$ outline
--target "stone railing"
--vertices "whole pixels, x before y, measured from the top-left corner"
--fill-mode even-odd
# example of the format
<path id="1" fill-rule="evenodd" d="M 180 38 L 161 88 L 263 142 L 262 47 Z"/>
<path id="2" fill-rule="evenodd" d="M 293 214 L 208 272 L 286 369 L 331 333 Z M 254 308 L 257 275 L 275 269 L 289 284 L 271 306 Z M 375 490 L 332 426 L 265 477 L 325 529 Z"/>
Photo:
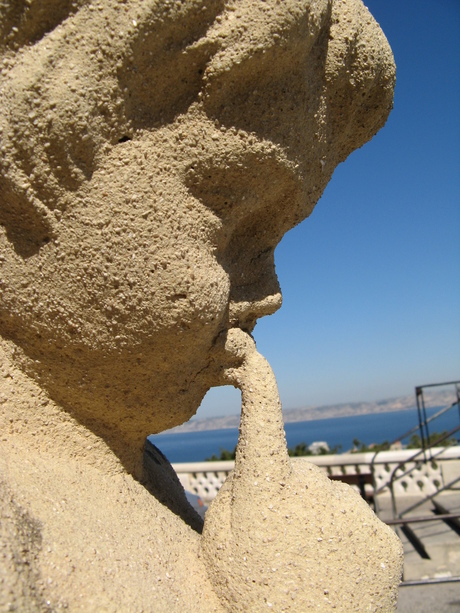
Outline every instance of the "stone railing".
<path id="1" fill-rule="evenodd" d="M 460 446 L 444 448 L 434 448 L 426 452 L 427 456 L 426 464 L 422 451 L 415 457 L 417 450 L 404 450 L 317 456 L 310 456 L 303 458 L 292 458 L 295 462 L 308 461 L 320 467 L 330 475 L 372 475 L 373 485 L 366 483 L 366 494 L 390 495 L 389 484 L 393 479 L 393 489 L 395 496 L 412 495 L 424 496 L 434 494 L 460 476 Z M 185 489 L 200 496 L 206 504 L 213 500 L 234 465 L 234 461 L 223 461 L 219 462 L 180 463 L 172 465 Z"/>

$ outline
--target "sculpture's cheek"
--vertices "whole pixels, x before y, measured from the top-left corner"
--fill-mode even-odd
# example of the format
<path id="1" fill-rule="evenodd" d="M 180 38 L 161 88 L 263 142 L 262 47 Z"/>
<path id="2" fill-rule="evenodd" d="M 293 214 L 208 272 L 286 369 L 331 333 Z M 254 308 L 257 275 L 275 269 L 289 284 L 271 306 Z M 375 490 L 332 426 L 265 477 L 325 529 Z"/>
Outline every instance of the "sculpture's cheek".
<path id="1" fill-rule="evenodd" d="M 95 231 L 81 228 L 72 245 L 68 236 L 59 247 L 49 246 L 49 258 L 44 250 L 28 290 L 36 297 L 35 326 L 41 327 L 41 332 L 61 339 L 67 345 L 82 345 L 105 354 L 117 349 L 140 348 L 144 347 L 155 353 L 163 343 L 171 347 L 171 338 L 181 339 L 189 345 L 211 343 L 222 327 L 227 314 L 230 289 L 229 277 L 206 244 L 192 244 L 185 231 L 181 238 L 171 242 L 168 236 L 160 237 L 152 249 L 144 248 L 137 238 L 135 229 L 128 230 L 122 241 L 116 233 L 108 233 L 100 241 Z M 59 256 L 59 266 L 56 266 L 56 251 Z"/>
<path id="2" fill-rule="evenodd" d="M 44 246 L 38 256 L 27 261 L 27 272 L 17 284 L 11 278 L 9 316 L 1 326 L 7 325 L 6 334 L 25 350 L 24 368 L 41 382 L 54 400 L 72 407 L 82 420 L 97 417 L 105 423 L 127 424 L 124 437 L 142 437 L 156 429 L 161 430 L 184 422 L 193 415 L 207 390 L 217 382 L 212 355 L 216 338 L 227 325 L 230 288 L 229 276 L 218 262 L 208 242 L 192 242 L 184 219 L 182 239 L 170 242 L 172 228 L 145 248 L 141 231 L 129 226 L 128 219 L 114 227 L 124 230 L 107 232 L 97 226 L 97 215 L 85 224 L 84 215 L 78 217 L 62 231 L 58 241 Z"/>

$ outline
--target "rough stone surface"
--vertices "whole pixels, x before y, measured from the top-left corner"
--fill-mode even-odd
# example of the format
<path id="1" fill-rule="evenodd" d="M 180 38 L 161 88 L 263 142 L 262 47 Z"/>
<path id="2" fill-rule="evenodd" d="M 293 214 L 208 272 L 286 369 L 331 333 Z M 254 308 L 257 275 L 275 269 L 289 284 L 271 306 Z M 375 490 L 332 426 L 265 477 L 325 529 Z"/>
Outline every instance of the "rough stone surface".
<path id="1" fill-rule="evenodd" d="M 202 539 L 202 548 L 212 584 L 230 611 L 256 611 L 265 610 L 302 612 L 314 610 L 329 611 L 391 611 L 395 609 L 402 564 L 402 546 L 396 534 L 378 519 L 363 499 L 345 484 L 330 481 L 320 469 L 309 463 L 291 463 L 288 456 L 275 377 L 268 363 L 256 350 L 253 340 L 243 331 L 234 328 L 227 333 L 225 351 L 237 360 L 237 366 L 225 370 L 225 379 L 242 391 L 242 416 L 234 470 L 207 511 Z"/>
<path id="2" fill-rule="evenodd" d="M 253 611 L 265 610 L 265 587 L 246 594 L 247 578 L 238 579 L 229 561 L 227 594 L 222 550 L 213 550 L 208 540 L 236 477 L 228 484 L 209 516 L 202 545 L 195 521 L 183 508 L 181 493 L 162 496 L 141 472 L 144 437 L 189 420 L 209 388 L 230 381 L 243 389 L 243 409 L 260 404 L 265 393 L 271 407 L 278 402 L 271 375 L 266 375 L 268 388 L 247 397 L 252 375 L 263 361 L 252 350 L 230 352 L 235 327 L 250 333 L 259 317 L 273 313 L 282 304 L 272 253 L 284 233 L 309 215 L 338 164 L 375 134 L 385 121 L 392 104 L 395 63 L 384 35 L 360 0 L 208 0 L 163 1 L 155 0 L 0 0 L 0 332 L 1 338 L 0 439 L 0 609 L 10 610 L 163 611 L 241 610 L 248 597 Z M 289 497 L 276 490 L 273 501 L 286 515 L 294 507 L 298 483 L 308 483 L 302 499 L 326 504 L 323 529 L 331 536 L 338 508 L 350 509 L 342 523 L 350 532 L 330 568 L 348 562 L 351 546 L 360 551 L 356 567 L 331 575 L 325 558 L 320 579 L 301 580 L 298 603 L 309 592 L 319 610 L 340 605 L 342 577 L 352 578 L 367 607 L 377 611 L 393 602 L 398 563 L 393 538 L 359 505 L 350 490 L 331 485 L 310 468 L 293 480 Z M 263 427 L 264 411 L 255 409 L 238 447 L 243 471 L 245 452 L 264 463 L 272 434 L 278 447 L 268 478 L 293 473 L 286 461 L 280 414 L 266 439 L 248 434 Z M 309 575 L 304 557 L 308 547 L 319 557 L 320 545 L 311 545 L 320 521 L 316 509 L 310 536 L 296 528 L 302 546 L 285 552 L 287 565 Z M 366 533 L 387 566 L 386 574 L 368 567 L 351 509 L 355 505 L 358 524 L 365 516 Z M 230 500 L 230 534 L 257 526 L 261 517 Z M 270 554 L 252 566 L 257 586 L 268 580 Z M 274 572 L 277 610 L 295 610 L 295 597 L 288 606 Z M 175 490 L 174 478 L 165 466 L 160 482 Z M 324 582 L 331 596 L 315 601 Z M 256 469 L 248 460 L 247 474 Z"/>

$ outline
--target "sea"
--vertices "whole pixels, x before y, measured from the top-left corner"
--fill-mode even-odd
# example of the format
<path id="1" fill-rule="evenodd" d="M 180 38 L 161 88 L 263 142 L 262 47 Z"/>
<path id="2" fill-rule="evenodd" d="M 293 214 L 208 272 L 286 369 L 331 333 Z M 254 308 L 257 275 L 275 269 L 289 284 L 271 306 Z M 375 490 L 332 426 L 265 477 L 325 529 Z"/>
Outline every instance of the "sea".
<path id="1" fill-rule="evenodd" d="M 354 438 L 365 444 L 388 442 L 392 443 L 418 424 L 417 410 L 406 409 L 401 411 L 369 414 L 335 418 L 285 423 L 285 430 L 288 447 L 291 448 L 303 442 L 308 445 L 317 441 L 326 442 L 329 447 L 341 446 L 340 452 L 346 452 L 353 448 Z M 233 450 L 237 444 L 238 436 L 238 428 L 226 428 L 228 429 L 210 430 L 196 432 L 164 433 L 150 436 L 149 440 L 159 448 L 171 463 L 200 462 L 214 455 L 219 456 L 222 449 Z M 430 425 L 430 433 L 450 430 L 459 425 L 458 411 L 451 410 Z M 426 409 L 428 418 L 440 409 L 439 408 Z M 401 442 L 407 443 L 408 437 Z"/>

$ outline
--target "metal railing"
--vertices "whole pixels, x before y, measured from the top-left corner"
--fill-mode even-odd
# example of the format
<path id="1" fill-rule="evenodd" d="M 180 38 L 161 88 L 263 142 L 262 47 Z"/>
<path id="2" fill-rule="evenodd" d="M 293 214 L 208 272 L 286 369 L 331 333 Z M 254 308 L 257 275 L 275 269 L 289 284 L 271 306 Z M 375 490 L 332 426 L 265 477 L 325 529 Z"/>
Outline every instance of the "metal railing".
<path id="1" fill-rule="evenodd" d="M 447 480 L 433 492 L 428 493 L 399 513 L 397 507 L 397 497 L 395 491 L 397 483 L 413 476 L 413 472 L 421 466 L 436 465 L 440 458 L 445 457 L 447 447 L 439 447 L 454 436 L 460 429 L 460 423 L 444 433 L 438 436 L 430 435 L 430 425 L 443 416 L 452 411 L 457 410 L 460 422 L 460 381 L 452 381 L 444 383 L 417 386 L 415 390 L 418 418 L 419 424 L 401 436 L 398 440 L 403 440 L 418 431 L 421 445 L 407 461 L 398 463 L 393 469 L 387 486 L 391 495 L 391 503 L 393 519 L 386 520 L 387 524 L 394 526 L 397 533 L 400 531 L 407 538 L 422 559 L 431 559 L 422 540 L 411 526 L 428 522 L 439 521 L 443 522 L 460 534 L 459 513 L 450 511 L 434 499 L 442 493 L 450 491 L 460 480 L 460 474 L 456 474 L 453 479 Z M 443 387 L 454 385 L 456 399 L 450 404 L 442 408 L 429 417 L 427 415 L 424 393 L 425 388 Z M 446 578 L 428 579 L 422 579 L 415 581 L 403 581 L 402 585 L 418 585 L 436 582 L 440 583 L 446 580 L 460 582 L 460 576 Z M 427 503 L 432 501 L 435 515 L 409 516 L 411 512 Z M 378 456 L 377 452 L 371 464 L 374 466 Z M 375 500 L 380 489 L 375 489 Z"/>
<path id="2" fill-rule="evenodd" d="M 393 520 L 401 519 L 406 514 L 421 506 L 442 492 L 450 489 L 460 481 L 460 476 L 444 484 L 434 492 L 428 494 L 409 507 L 405 508 L 403 512 L 398 514 L 395 490 L 396 482 L 408 477 L 422 463 L 426 465 L 434 462 L 445 453 L 445 447 L 439 445 L 452 438 L 454 434 L 460 431 L 460 424 L 433 440 L 430 435 L 429 424 L 434 422 L 442 416 L 453 410 L 457 409 L 460 423 L 460 380 L 445 383 L 424 385 L 415 388 L 419 424 L 396 439 L 393 443 L 404 440 L 418 431 L 420 435 L 421 447 L 415 450 L 411 457 L 399 462 L 393 469 L 388 483 L 381 487 L 375 489 L 374 495 L 377 496 L 383 489 L 388 487 L 391 493 L 392 503 Z M 423 389 L 428 388 L 451 386 L 455 387 L 456 400 L 429 417 L 427 415 Z M 371 465 L 371 470 L 374 475 L 374 467 L 380 452 L 376 452 Z M 378 506 L 375 511 L 378 512 Z M 405 467 L 410 464 L 409 468 Z"/>

